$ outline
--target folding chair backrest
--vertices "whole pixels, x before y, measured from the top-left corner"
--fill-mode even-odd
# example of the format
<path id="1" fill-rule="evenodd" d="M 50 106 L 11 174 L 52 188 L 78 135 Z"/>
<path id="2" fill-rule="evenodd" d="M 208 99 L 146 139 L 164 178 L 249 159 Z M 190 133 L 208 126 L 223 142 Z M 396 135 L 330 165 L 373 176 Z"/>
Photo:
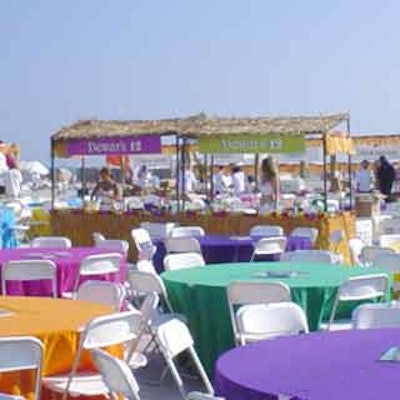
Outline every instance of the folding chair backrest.
<path id="1" fill-rule="evenodd" d="M 40 400 L 41 377 L 43 356 L 43 344 L 39 339 L 32 337 L 17 337 L 4 337 L 0 338 L 0 372 L 30 370 L 36 370 L 35 385 L 35 400 Z"/>
<path id="2" fill-rule="evenodd" d="M 317 250 L 311 249 L 313 250 L 298 250 L 287 252 L 282 255 L 281 261 L 300 262 L 326 263 L 327 264 L 338 264 L 339 258 L 337 254 L 327 250 Z"/>
<path id="3" fill-rule="evenodd" d="M 254 244 L 254 249 L 253 254 L 251 260 L 253 260 L 256 256 L 261 255 L 265 255 L 282 254 L 285 250 L 287 241 L 287 237 L 281 236 L 279 237 L 266 237 L 259 240 Z"/>
<path id="4" fill-rule="evenodd" d="M 286 335 L 292 335 L 300 333 L 308 333 L 309 330 L 306 316 L 303 310 L 296 304 L 292 302 L 282 302 L 278 303 L 245 305 L 239 308 L 236 314 L 238 325 L 239 334 L 243 339 L 242 345 L 246 343 L 246 335 L 254 335 L 258 340 L 276 337 Z"/>
<path id="5" fill-rule="evenodd" d="M 81 335 L 81 346 L 85 349 L 102 348 L 108 346 L 128 342 L 136 338 L 140 330 L 142 320 L 140 311 L 135 310 L 127 311 L 103 316 L 92 319 L 86 326 L 83 335 Z"/>
<path id="6" fill-rule="evenodd" d="M 176 227 L 176 223 L 172 222 L 161 223 L 151 222 L 141 222 L 140 227 L 147 230 L 151 238 L 164 238 L 168 236 L 172 233 L 172 230 Z"/>
<path id="7" fill-rule="evenodd" d="M 168 254 L 164 259 L 164 267 L 166 271 L 174 270 L 185 269 L 204 266 L 205 262 L 201 254 L 197 253 L 190 252 L 184 253 Z"/>
<path id="8" fill-rule="evenodd" d="M 400 247 L 400 234 L 384 234 L 379 236 L 379 243 L 381 247 L 390 247 L 394 245 L 399 245 Z"/>
<path id="9" fill-rule="evenodd" d="M 362 248 L 361 257 L 361 261 L 366 265 L 373 266 L 377 264 L 382 257 L 388 254 L 393 254 L 396 252 L 392 249 L 387 247 L 375 246 L 366 246 Z"/>
<path id="10" fill-rule="evenodd" d="M 282 227 L 278 225 L 255 225 L 257 226 L 253 226 L 250 230 L 250 235 L 253 236 L 282 236 L 284 235 L 284 231 Z"/>
<path id="11" fill-rule="evenodd" d="M 129 250 L 129 242 L 125 240 L 111 239 L 105 239 L 96 243 L 95 246 L 98 248 L 106 249 L 110 251 L 116 251 L 120 252 L 124 254 L 127 254 Z"/>
<path id="12" fill-rule="evenodd" d="M 352 315 L 353 327 L 355 329 L 365 329 L 388 328 L 400 328 L 400 304 L 396 301 L 394 304 L 390 303 L 367 304 L 363 304 L 359 306 L 354 310 Z"/>
<path id="13" fill-rule="evenodd" d="M 79 286 L 77 293 L 77 300 L 85 301 L 112 306 L 115 311 L 119 311 L 123 304 L 125 296 L 125 291 L 122 285 L 118 283 L 106 281 L 86 281 Z"/>
<path id="14" fill-rule="evenodd" d="M 173 229 L 171 233 L 171 236 L 176 238 L 179 237 L 193 237 L 204 236 L 205 232 L 203 228 L 199 226 L 178 226 Z"/>
<path id="15" fill-rule="evenodd" d="M 382 254 L 375 260 L 374 265 L 379 267 L 379 268 L 384 270 L 385 272 L 392 273 L 399 273 L 400 271 L 400 253 L 394 253 L 396 252 L 391 253 L 387 252 L 389 253 L 384 253 Z"/>
<path id="16" fill-rule="evenodd" d="M 90 351 L 95 364 L 102 375 L 104 381 L 110 392 L 116 395 L 116 396 L 121 395 L 130 400 L 140 400 L 139 395 L 139 386 L 131 370 L 125 361 L 118 359 L 107 353 L 99 349 L 94 349 Z"/>
<path id="17" fill-rule="evenodd" d="M 146 229 L 140 228 L 135 228 L 137 229 L 132 229 L 131 234 L 132 237 L 136 247 L 138 251 L 141 251 L 147 245 L 152 243 L 152 241 L 148 231 Z"/>
<path id="18" fill-rule="evenodd" d="M 31 242 L 31 247 L 36 248 L 70 248 L 72 247 L 72 243 L 70 239 L 66 237 L 61 237 L 50 236 L 46 237 L 38 237 L 34 238 Z"/>
<path id="19" fill-rule="evenodd" d="M 305 237 L 310 239 L 313 245 L 314 245 L 317 239 L 318 235 L 318 229 L 309 227 L 299 227 L 295 229 L 291 232 L 291 236 Z"/>
<path id="20" fill-rule="evenodd" d="M 240 306 L 251 304 L 266 304 L 278 302 L 287 302 L 291 301 L 291 295 L 290 288 L 282 282 L 248 282 L 238 281 L 236 282 L 232 282 L 227 288 L 227 294 L 228 306 L 230 314 L 232 327 L 235 341 L 238 342 L 239 339 L 236 316 L 236 309 Z"/>
<path id="21" fill-rule="evenodd" d="M 131 290 L 138 293 L 147 294 L 154 293 L 158 294 L 160 298 L 166 305 L 169 311 L 173 310 L 172 309 L 168 299 L 168 295 L 164 284 L 161 278 L 156 274 L 146 272 L 131 270 L 128 275 L 129 282 Z"/>
<path id="22" fill-rule="evenodd" d="M 329 330 L 334 320 L 339 302 L 348 301 L 367 300 L 378 299 L 383 300 L 388 289 L 389 281 L 387 274 L 372 274 L 370 275 L 366 275 L 354 277 L 351 277 L 340 285 L 334 303 L 331 313 L 328 325 Z"/>
<path id="23" fill-rule="evenodd" d="M 354 277 L 351 277 L 340 286 L 338 290 L 338 295 L 339 301 L 365 300 L 370 299 L 379 298 L 385 296 L 388 286 L 388 276 L 385 274 L 372 274 L 370 275 L 366 275 Z"/>
<path id="24" fill-rule="evenodd" d="M 201 247 L 199 242 L 196 238 L 192 237 L 170 237 L 165 240 L 165 247 L 167 253 L 185 253 L 190 252 L 201 253 Z"/>
<path id="25" fill-rule="evenodd" d="M 6 262 L 3 266 L 1 275 L 2 294 L 7 295 L 7 281 L 27 281 L 50 280 L 52 281 L 52 291 L 53 297 L 57 297 L 57 268 L 54 262 L 49 260 L 17 260 Z"/>
<path id="26" fill-rule="evenodd" d="M 81 276 L 86 276 L 101 275 L 113 273 L 119 273 L 121 266 L 122 255 L 119 253 L 106 253 L 102 254 L 90 255 L 84 258 L 81 262 L 80 266 L 79 273 L 76 278 L 73 291 L 77 292 L 79 285 Z"/>
<path id="27" fill-rule="evenodd" d="M 93 275 L 102 274 L 115 273 L 120 270 L 122 257 L 120 253 L 105 253 L 103 254 L 89 255 L 82 260 L 80 266 L 80 275 Z"/>

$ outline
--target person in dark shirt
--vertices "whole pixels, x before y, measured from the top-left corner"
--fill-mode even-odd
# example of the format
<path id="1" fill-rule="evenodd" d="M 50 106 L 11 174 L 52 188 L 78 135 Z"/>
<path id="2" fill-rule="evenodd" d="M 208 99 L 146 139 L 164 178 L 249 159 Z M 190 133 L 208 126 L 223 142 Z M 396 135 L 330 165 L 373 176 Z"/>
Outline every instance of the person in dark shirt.
<path id="1" fill-rule="evenodd" d="M 395 177 L 395 171 L 393 166 L 388 161 L 384 155 L 379 158 L 379 162 L 377 170 L 377 179 L 379 186 L 380 191 L 383 195 L 390 196 L 393 184 Z"/>
<path id="2" fill-rule="evenodd" d="M 103 167 L 100 172 L 100 178 L 95 187 L 91 195 L 91 199 L 98 198 L 107 198 L 110 200 L 118 200 L 121 196 L 119 184 L 112 179 L 110 171 L 107 167 Z"/>

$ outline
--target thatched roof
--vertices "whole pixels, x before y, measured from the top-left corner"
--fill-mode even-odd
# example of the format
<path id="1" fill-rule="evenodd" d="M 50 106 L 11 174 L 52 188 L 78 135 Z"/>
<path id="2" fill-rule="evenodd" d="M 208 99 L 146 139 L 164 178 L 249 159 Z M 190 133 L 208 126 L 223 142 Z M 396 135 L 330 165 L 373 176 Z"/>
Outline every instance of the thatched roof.
<path id="1" fill-rule="evenodd" d="M 272 117 L 238 118 L 232 118 L 208 117 L 203 114 L 185 118 L 154 120 L 116 121 L 89 120 L 77 122 L 69 126 L 64 127 L 52 136 L 53 140 L 60 141 L 75 139 L 122 136 L 129 136 L 145 134 L 153 134 L 160 135 L 175 134 L 196 137 L 203 135 L 224 134 L 238 134 L 283 133 L 290 134 L 294 133 L 317 134 L 325 133 L 350 118 L 348 113 L 335 114 L 312 116 Z"/>

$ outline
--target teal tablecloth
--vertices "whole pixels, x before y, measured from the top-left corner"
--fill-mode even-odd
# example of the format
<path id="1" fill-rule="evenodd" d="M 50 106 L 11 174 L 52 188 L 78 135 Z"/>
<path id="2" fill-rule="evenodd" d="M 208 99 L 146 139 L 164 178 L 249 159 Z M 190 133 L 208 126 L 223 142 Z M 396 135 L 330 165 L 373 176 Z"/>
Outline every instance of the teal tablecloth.
<path id="1" fill-rule="evenodd" d="M 197 268 L 166 272 L 161 275 L 165 283 L 174 311 L 184 314 L 188 319 L 190 329 L 194 337 L 199 354 L 208 371 L 212 370 L 215 360 L 220 354 L 234 346 L 233 336 L 227 303 L 226 288 L 230 282 L 240 280 L 282 281 L 290 287 L 293 300 L 303 308 L 306 313 L 308 319 L 310 330 L 317 330 L 321 322 L 329 317 L 337 290 L 341 283 L 353 276 L 384 272 L 377 269 L 338 266 L 327 264 L 308 263 L 296 264 L 286 262 L 218 264 Z M 264 271 L 297 271 L 298 275 L 288 278 L 261 278 L 256 274 Z M 339 316 L 350 316 L 352 307 L 339 309 Z"/>

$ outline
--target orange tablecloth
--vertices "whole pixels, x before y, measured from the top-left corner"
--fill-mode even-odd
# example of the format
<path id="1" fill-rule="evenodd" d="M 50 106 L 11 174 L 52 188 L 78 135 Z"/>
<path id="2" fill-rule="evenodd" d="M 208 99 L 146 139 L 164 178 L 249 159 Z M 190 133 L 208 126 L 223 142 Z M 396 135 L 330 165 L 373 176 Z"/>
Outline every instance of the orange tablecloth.
<path id="1" fill-rule="evenodd" d="M 81 301 L 34 297 L 0 297 L 0 308 L 11 312 L 12 315 L 0 316 L 0 337 L 9 336 L 35 336 L 44 343 L 43 376 L 57 374 L 69 371 L 79 343 L 79 331 L 87 322 L 95 317 L 112 313 L 111 307 Z M 0 374 L 0 390 L 9 393 L 20 394 L 32 399 L 32 393 L 34 377 L 34 373 L 24 372 L 25 373 Z M 80 368 L 85 369 L 93 368 L 89 353 L 85 353 L 82 358 Z M 116 355 L 120 354 L 121 348 L 117 347 L 110 350 Z M 40 398 L 44 399 L 49 395 L 44 392 Z"/>

